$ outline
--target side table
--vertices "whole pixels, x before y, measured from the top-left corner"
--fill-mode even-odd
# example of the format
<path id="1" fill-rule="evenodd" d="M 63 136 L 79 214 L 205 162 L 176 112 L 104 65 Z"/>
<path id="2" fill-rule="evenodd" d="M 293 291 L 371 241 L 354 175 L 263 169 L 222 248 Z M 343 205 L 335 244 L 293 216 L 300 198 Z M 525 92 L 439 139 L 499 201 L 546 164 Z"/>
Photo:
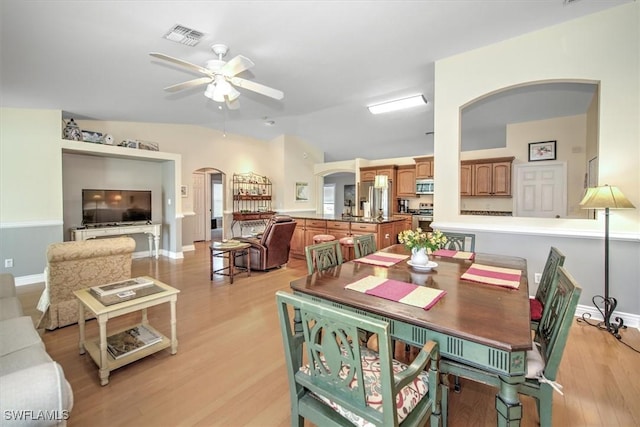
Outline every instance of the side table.
<path id="1" fill-rule="evenodd" d="M 179 290 L 150 277 L 145 277 L 154 283 L 154 293 L 146 294 L 139 292 L 140 296 L 135 296 L 116 303 L 106 305 L 90 291 L 90 288 L 73 291 L 78 300 L 79 319 L 78 323 L 79 329 L 79 349 L 81 355 L 87 351 L 99 368 L 99 375 L 102 386 L 108 384 L 110 372 L 120 367 L 133 362 L 170 346 L 172 355 L 176 354 L 178 344 L 176 332 L 176 303 Z M 159 342 L 118 359 L 111 356 L 107 350 L 107 321 L 112 318 L 137 311 L 141 312 L 141 324 L 152 330 L 162 338 Z M 149 325 L 147 314 L 147 308 L 168 302 L 170 306 L 170 324 L 171 336 L 167 338 Z M 85 308 L 96 316 L 99 328 L 99 339 L 85 340 Z M 112 335 L 119 332 L 130 328 L 125 328 L 117 331 L 112 331 Z"/>
<path id="2" fill-rule="evenodd" d="M 227 275 L 230 279 L 230 283 L 233 284 L 233 282 L 235 271 L 235 260 L 237 256 L 246 256 L 246 268 L 240 267 L 247 271 L 248 276 L 250 276 L 250 250 L 251 244 L 234 240 L 230 240 L 225 242 L 214 241 L 210 247 L 210 280 L 213 280 L 214 274 Z M 227 258 L 227 266 L 214 270 L 213 263 L 214 256 L 223 259 Z"/>

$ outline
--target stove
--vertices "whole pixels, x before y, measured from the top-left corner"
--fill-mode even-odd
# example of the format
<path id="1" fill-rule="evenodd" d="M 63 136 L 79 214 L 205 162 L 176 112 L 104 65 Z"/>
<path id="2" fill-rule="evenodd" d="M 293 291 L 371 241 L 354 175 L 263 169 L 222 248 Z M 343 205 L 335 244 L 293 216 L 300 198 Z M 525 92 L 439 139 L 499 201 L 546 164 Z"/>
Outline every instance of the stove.
<path id="1" fill-rule="evenodd" d="M 433 204 L 431 203 L 419 203 L 419 209 L 413 214 L 415 215 L 427 217 L 433 217 Z"/>
<path id="2" fill-rule="evenodd" d="M 420 203 L 418 210 L 413 213 L 412 222 L 412 229 L 420 228 L 425 231 L 432 231 L 430 225 L 433 220 L 433 203 Z"/>

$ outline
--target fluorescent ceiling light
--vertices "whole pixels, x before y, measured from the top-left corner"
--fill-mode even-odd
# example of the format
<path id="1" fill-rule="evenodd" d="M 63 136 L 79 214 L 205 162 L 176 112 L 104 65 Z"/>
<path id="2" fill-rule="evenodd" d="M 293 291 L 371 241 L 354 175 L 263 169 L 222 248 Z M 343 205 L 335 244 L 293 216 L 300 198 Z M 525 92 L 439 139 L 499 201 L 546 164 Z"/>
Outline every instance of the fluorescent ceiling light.
<path id="1" fill-rule="evenodd" d="M 418 106 L 427 104 L 427 101 L 422 94 L 406 98 L 390 101 L 383 103 L 370 106 L 367 107 L 372 114 L 377 114 L 389 112 Z"/>

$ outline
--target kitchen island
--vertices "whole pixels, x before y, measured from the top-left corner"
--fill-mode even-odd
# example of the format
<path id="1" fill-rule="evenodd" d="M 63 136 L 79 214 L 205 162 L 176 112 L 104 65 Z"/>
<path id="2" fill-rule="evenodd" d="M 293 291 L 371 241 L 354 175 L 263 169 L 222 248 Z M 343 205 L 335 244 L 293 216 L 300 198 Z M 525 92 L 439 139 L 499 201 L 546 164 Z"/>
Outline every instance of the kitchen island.
<path id="1" fill-rule="evenodd" d="M 411 228 L 411 220 L 407 221 L 407 216 L 399 216 L 378 220 L 374 218 L 370 218 L 347 216 L 338 216 L 317 214 L 283 213 L 289 215 L 295 219 L 297 223 L 291 242 L 290 256 L 298 258 L 305 258 L 304 250 L 306 246 L 313 244 L 313 236 L 320 234 L 331 234 L 338 240 L 344 237 L 371 234 L 375 234 L 377 247 L 382 248 L 390 246 L 397 243 L 397 236 L 400 231 Z"/>

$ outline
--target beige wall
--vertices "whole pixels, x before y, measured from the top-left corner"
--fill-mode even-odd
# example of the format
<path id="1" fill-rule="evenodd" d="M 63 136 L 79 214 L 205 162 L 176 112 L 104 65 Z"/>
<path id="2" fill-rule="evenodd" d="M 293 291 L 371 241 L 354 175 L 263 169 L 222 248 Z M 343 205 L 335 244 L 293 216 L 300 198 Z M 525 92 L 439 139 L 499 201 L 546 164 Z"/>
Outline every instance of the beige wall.
<path id="1" fill-rule="evenodd" d="M 591 302 L 592 295 L 602 295 L 604 272 L 603 249 L 604 217 L 600 211 L 597 220 L 467 216 L 458 214 L 460 207 L 456 197 L 449 196 L 459 192 L 459 173 L 446 173 L 459 170 L 460 109 L 479 97 L 514 86 L 528 83 L 571 79 L 600 84 L 599 121 L 596 138 L 590 133 L 591 142 L 598 141 L 599 182 L 618 186 L 636 207 L 640 207 L 640 2 L 635 2 L 439 61 L 435 67 L 435 173 L 437 188 L 435 195 L 435 226 L 444 230 L 475 232 L 477 251 L 513 255 L 528 260 L 529 294 L 535 294 L 534 272 L 541 272 L 550 246 L 559 247 L 566 254 L 565 266 L 583 288 L 578 314 L 585 312 L 600 318 Z M 640 266 L 640 209 L 611 211 L 610 268 L 611 295 L 618 299 L 617 313 L 625 319 L 625 324 L 640 326 Z"/>
<path id="2" fill-rule="evenodd" d="M 449 174 L 446 179 L 438 179 L 448 170 L 457 170 L 460 157 L 459 151 L 450 147 L 458 147 L 460 139 L 459 112 L 461 107 L 481 96 L 512 86 L 538 81 L 572 79 L 601 82 L 600 104 L 599 153 L 599 182 L 619 186 L 635 205 L 640 205 L 640 174 L 638 166 L 640 158 L 638 119 L 640 115 L 638 103 L 639 83 L 638 3 L 633 3 L 449 58 L 436 62 L 435 90 L 438 101 L 435 105 L 435 156 L 438 160 L 435 171 L 439 191 L 435 194 L 436 220 L 451 223 L 475 223 L 495 227 L 495 218 L 460 216 L 458 207 L 446 194 L 457 194 L 459 186 L 459 174 Z M 510 218 L 502 218 L 497 225 L 557 229 L 600 230 L 602 225 L 595 221 Z M 621 211 L 611 220 L 613 229 L 623 232 L 637 233 L 640 214 L 637 210 Z"/>
<path id="3" fill-rule="evenodd" d="M 53 110 L 30 110 L 2 108 L 0 117 L 0 220 L 6 227 L 6 223 L 37 222 L 53 222 L 62 224 L 62 185 L 52 186 L 48 184 L 52 181 L 61 182 L 62 171 L 61 152 L 59 144 L 62 128 L 61 112 Z"/>
<path id="4" fill-rule="evenodd" d="M 556 160 L 567 163 L 567 216 L 577 218 L 586 218 L 586 214 L 578 205 L 584 194 L 584 181 L 586 169 L 586 144 L 587 114 L 582 115 L 566 117 L 515 124 L 507 126 L 507 140 L 508 146 L 512 146 L 516 152 L 516 162 L 521 163 L 528 163 L 528 142 L 556 140 Z"/>

